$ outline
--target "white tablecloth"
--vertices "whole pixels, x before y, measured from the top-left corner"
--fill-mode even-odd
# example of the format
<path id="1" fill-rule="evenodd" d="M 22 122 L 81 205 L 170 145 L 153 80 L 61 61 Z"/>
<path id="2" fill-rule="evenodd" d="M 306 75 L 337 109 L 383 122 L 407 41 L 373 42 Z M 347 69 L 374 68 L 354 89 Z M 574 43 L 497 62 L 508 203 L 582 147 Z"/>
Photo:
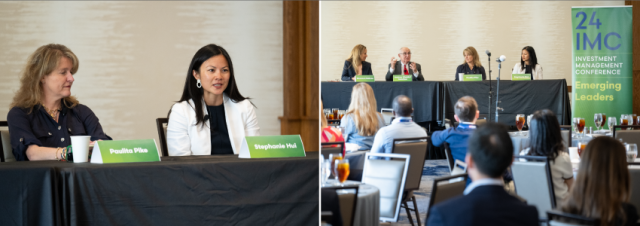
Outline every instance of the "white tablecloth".
<path id="1" fill-rule="evenodd" d="M 348 185 L 352 185 L 359 184 L 358 199 L 357 204 L 354 216 L 354 226 L 379 226 L 380 208 L 380 196 L 379 189 L 373 185 L 365 184 L 355 181 L 347 181 L 343 184 Z M 330 180 L 324 185 L 331 186 L 336 186 L 331 184 L 334 180 Z"/>

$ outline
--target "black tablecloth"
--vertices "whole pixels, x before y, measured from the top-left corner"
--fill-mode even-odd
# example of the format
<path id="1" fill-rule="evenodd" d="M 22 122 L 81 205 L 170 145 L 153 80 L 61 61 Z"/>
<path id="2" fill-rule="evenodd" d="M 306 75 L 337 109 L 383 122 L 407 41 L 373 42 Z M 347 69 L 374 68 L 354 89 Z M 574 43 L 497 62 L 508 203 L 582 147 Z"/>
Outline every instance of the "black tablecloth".
<path id="1" fill-rule="evenodd" d="M 317 225 L 319 217 L 318 172 L 318 154 L 310 151 L 305 158 L 239 159 L 235 156 L 211 156 L 163 157 L 162 162 L 113 164 L 67 163 L 55 161 L 2 163 L 0 169 L 0 225 Z"/>
<path id="2" fill-rule="evenodd" d="M 499 122 L 509 125 L 515 125 L 515 116 L 518 114 L 525 114 L 525 117 L 537 110 L 548 109 L 552 110 L 557 116 L 559 123 L 565 125 L 571 125 L 571 111 L 566 81 L 564 78 L 560 80 L 544 80 L 522 81 L 501 80 L 499 94 L 500 101 L 499 106 L 505 110 L 499 113 Z M 467 95 L 474 97 L 477 102 L 481 114 L 488 114 L 489 90 L 489 81 L 483 81 L 479 82 L 443 82 L 443 107 L 445 117 L 455 122 L 454 115 L 454 106 L 457 100 L 461 97 Z M 495 121 L 495 108 L 497 81 L 491 81 L 493 87 L 493 91 L 491 107 L 491 119 Z"/>
<path id="3" fill-rule="evenodd" d="M 441 82 L 433 81 L 418 81 L 414 82 L 367 82 L 373 89 L 377 104 L 377 111 L 379 112 L 381 108 L 392 108 L 392 102 L 395 97 L 399 95 L 405 95 L 412 99 L 414 111 L 414 119 L 416 122 L 437 121 L 442 120 L 442 111 L 440 108 Z M 321 82 L 321 94 L 324 108 L 331 108 L 348 109 L 351 99 L 351 94 L 353 86 L 358 83 L 352 82 Z"/>

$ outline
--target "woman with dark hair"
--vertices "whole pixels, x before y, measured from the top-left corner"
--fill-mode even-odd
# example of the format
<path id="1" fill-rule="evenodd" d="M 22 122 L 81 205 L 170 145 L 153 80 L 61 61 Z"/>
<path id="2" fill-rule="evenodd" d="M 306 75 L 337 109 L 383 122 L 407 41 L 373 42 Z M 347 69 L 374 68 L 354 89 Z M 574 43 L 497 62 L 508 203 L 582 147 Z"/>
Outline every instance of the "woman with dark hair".
<path id="1" fill-rule="evenodd" d="M 486 80 L 486 73 L 484 68 L 481 64 L 479 56 L 475 48 L 470 46 L 463 50 L 463 56 L 465 59 L 463 63 L 457 67 L 455 75 L 455 81 L 462 81 L 463 78 L 459 75 L 464 74 L 482 74 L 482 80 Z"/>
<path id="2" fill-rule="evenodd" d="M 9 128 L 12 151 L 17 161 L 52 160 L 66 160 L 66 152 L 71 143 L 70 135 L 91 135 L 90 140 L 112 140 L 104 132 L 96 116 L 91 109 L 79 102 L 71 93 L 71 88 L 75 80 L 74 75 L 79 67 L 79 61 L 75 54 L 66 46 L 58 44 L 49 44 L 40 47 L 28 57 L 26 66 L 22 73 L 20 87 L 13 99 L 7 118 Z"/>
<path id="3" fill-rule="evenodd" d="M 630 186 L 630 179 L 625 147 L 618 141 L 610 137 L 597 137 L 589 142 L 582 154 L 576 181 L 573 187 L 565 200 L 559 205 L 559 209 L 564 212 L 583 216 L 600 220 L 601 225 L 635 225 L 639 218 L 636 207 L 629 203 L 631 193 Z"/>
<path id="4" fill-rule="evenodd" d="M 543 79 L 543 72 L 542 67 L 538 63 L 535 51 L 532 46 L 526 46 L 522 49 L 521 56 L 521 62 L 516 64 L 512 70 L 512 74 L 531 74 L 531 80 L 539 80 Z"/>
<path id="5" fill-rule="evenodd" d="M 551 175 L 553 183 L 555 196 L 557 201 L 561 200 L 565 197 L 573 182 L 573 173 L 570 158 L 567 152 L 563 151 L 564 147 L 559 124 L 556 115 L 550 110 L 546 109 L 534 112 L 530 125 L 529 135 L 530 141 L 530 147 L 522 151 L 519 155 L 542 156 L 547 157 L 550 161 Z"/>
<path id="6" fill-rule="evenodd" d="M 373 75 L 371 68 L 371 63 L 365 61 L 367 57 L 367 50 L 364 45 L 358 44 L 353 48 L 351 53 L 348 59 L 346 59 L 343 68 L 342 77 L 342 81 L 355 81 L 355 75 Z"/>
<path id="7" fill-rule="evenodd" d="M 232 61 L 225 49 L 214 44 L 209 44 L 197 51 L 192 60 L 187 73 L 184 89 L 181 99 L 173 106 L 169 114 L 169 120 L 167 130 L 167 143 L 169 155 L 173 156 L 196 155 L 232 154 L 238 154 L 244 136 L 259 136 L 259 128 L 254 106 L 249 100 L 241 95 L 236 85 Z"/>

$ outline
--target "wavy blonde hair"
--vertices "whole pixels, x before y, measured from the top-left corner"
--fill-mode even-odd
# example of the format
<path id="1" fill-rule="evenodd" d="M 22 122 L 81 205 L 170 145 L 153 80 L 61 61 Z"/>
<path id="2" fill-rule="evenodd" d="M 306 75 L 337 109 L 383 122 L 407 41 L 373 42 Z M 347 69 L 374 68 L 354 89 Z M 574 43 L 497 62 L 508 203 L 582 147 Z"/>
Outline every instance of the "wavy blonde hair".
<path id="1" fill-rule="evenodd" d="M 358 73 L 358 69 L 362 63 L 361 59 L 360 61 L 360 56 L 366 49 L 365 45 L 359 44 L 352 49 L 350 57 L 346 59 L 347 61 L 351 62 L 351 67 L 353 67 L 356 72 L 356 74 L 362 74 L 360 73 L 362 72 Z"/>
<path id="2" fill-rule="evenodd" d="M 373 90 L 372 90 L 371 86 L 365 83 L 358 83 L 353 88 L 350 105 L 345 115 L 350 115 L 354 121 L 359 134 L 363 136 L 373 136 L 378 131 L 380 114 L 377 111 L 377 105 Z"/>
<path id="3" fill-rule="evenodd" d="M 48 76 L 57 68 L 61 58 L 65 57 L 71 60 L 73 65 L 71 70 L 71 74 L 75 74 L 77 71 L 79 66 L 79 62 L 75 54 L 65 46 L 60 44 L 50 44 L 39 47 L 34 53 L 32 53 L 29 57 L 20 79 L 21 84 L 20 88 L 16 93 L 11 104 L 11 108 L 16 107 L 25 108 L 29 108 L 29 115 L 35 106 L 41 104 L 44 98 L 44 94 L 41 81 L 46 76 Z M 80 102 L 73 96 L 63 97 L 62 102 L 66 107 L 71 108 L 75 107 Z"/>
<path id="4" fill-rule="evenodd" d="M 472 55 L 474 59 L 473 58 L 474 67 L 482 67 L 481 62 L 480 64 L 479 56 L 475 48 L 471 46 L 469 46 L 463 50 L 463 57 L 465 53 L 468 55 Z M 466 60 L 464 60 L 462 64 L 466 64 Z"/>

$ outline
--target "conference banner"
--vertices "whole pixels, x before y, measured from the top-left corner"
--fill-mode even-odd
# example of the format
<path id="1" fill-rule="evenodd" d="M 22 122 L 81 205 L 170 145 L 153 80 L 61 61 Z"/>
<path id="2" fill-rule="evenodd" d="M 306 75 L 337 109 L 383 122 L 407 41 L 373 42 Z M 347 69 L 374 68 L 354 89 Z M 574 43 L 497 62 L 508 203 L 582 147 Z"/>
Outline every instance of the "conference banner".
<path id="1" fill-rule="evenodd" d="M 607 122 L 610 117 L 616 117 L 619 123 L 621 114 L 632 114 L 632 8 L 629 6 L 609 7 L 573 7 L 571 11 L 572 19 L 572 111 L 573 117 L 585 118 L 587 128 L 592 126 L 595 131 L 594 113 L 604 113 L 607 117 Z"/>

